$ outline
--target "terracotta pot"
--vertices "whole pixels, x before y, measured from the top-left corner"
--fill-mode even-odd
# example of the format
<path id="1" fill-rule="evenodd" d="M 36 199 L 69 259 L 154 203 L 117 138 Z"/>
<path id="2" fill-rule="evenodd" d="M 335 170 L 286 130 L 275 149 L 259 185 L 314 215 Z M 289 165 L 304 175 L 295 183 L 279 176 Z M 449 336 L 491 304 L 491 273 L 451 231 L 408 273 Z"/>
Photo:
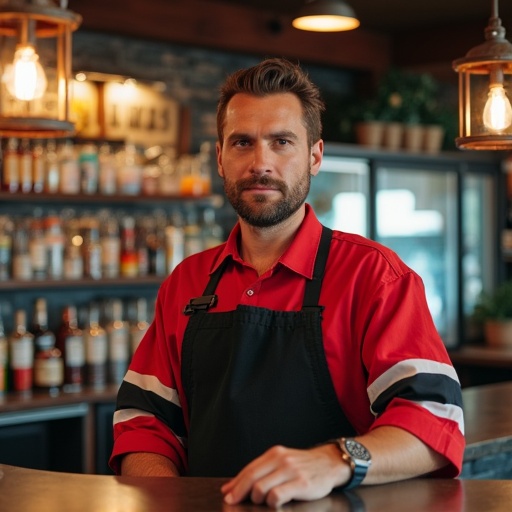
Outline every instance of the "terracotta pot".
<path id="1" fill-rule="evenodd" d="M 428 125 L 424 127 L 424 133 L 423 148 L 425 152 L 432 153 L 437 153 L 441 150 L 444 136 L 444 128 L 439 125 Z"/>
<path id="2" fill-rule="evenodd" d="M 355 128 L 356 132 L 356 137 L 357 143 L 369 147 L 378 148 L 382 146 L 383 133 L 384 127 L 383 123 L 379 121 L 364 121 L 356 124 Z"/>
<path id="3" fill-rule="evenodd" d="M 498 347 L 502 347 L 507 346 L 512 347 L 512 320 L 498 321 L 490 320 L 484 323 L 484 333 L 486 342 L 489 346 Z"/>
<path id="4" fill-rule="evenodd" d="M 424 127 L 419 124 L 404 124 L 404 135 L 403 139 L 404 143 L 404 149 L 413 152 L 418 152 L 423 149 L 424 139 Z"/>
<path id="5" fill-rule="evenodd" d="M 383 144 L 386 149 L 393 150 L 397 150 L 402 147 L 404 127 L 403 123 L 394 122 L 384 123 L 384 129 Z"/>

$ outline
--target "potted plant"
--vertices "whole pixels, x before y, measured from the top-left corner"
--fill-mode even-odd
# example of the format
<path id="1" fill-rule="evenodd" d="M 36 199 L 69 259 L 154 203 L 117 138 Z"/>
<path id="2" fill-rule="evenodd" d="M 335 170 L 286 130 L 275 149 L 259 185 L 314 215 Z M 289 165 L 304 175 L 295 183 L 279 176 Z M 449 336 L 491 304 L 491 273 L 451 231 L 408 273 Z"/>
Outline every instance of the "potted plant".
<path id="1" fill-rule="evenodd" d="M 512 281 L 505 281 L 498 286 L 493 293 L 482 293 L 478 302 L 475 307 L 473 316 L 475 320 L 483 325 L 485 341 L 491 346 L 499 347 L 506 346 L 512 346 Z"/>

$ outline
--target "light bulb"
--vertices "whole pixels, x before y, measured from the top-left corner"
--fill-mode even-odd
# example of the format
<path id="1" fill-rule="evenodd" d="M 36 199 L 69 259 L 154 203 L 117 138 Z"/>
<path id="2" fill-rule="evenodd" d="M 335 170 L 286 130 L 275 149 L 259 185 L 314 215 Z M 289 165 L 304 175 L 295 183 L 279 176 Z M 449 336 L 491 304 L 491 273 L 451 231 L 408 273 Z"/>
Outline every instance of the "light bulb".
<path id="1" fill-rule="evenodd" d="M 494 133 L 498 133 L 507 129 L 512 123 L 512 106 L 501 83 L 491 83 L 488 96 L 483 113 L 483 123 L 488 130 Z"/>
<path id="2" fill-rule="evenodd" d="M 6 68 L 3 78 L 9 92 L 15 97 L 20 100 L 29 101 L 42 97 L 46 90 L 47 86 L 47 79 L 44 71 L 39 61 L 39 57 L 32 45 L 18 46 L 15 52 L 13 63 Z"/>

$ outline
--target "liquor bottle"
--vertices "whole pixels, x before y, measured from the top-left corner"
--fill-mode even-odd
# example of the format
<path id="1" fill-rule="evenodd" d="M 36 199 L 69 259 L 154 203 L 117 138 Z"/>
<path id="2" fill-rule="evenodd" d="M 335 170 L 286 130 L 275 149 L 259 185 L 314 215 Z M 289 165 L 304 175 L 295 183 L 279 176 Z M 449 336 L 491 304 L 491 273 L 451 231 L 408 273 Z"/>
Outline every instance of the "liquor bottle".
<path id="1" fill-rule="evenodd" d="M 26 193 L 31 192 L 33 187 L 32 158 L 32 152 L 29 139 L 23 137 L 20 142 L 18 153 L 19 161 L 19 170 L 20 186 L 21 192 Z"/>
<path id="2" fill-rule="evenodd" d="M 100 241 L 99 222 L 97 218 L 91 216 L 83 219 L 83 224 L 84 228 L 83 233 L 83 247 L 84 277 L 95 279 L 97 280 L 102 278 L 102 247 Z"/>
<path id="3" fill-rule="evenodd" d="M 197 211 L 192 208 L 188 210 L 186 218 L 186 223 L 184 227 L 184 257 L 187 257 L 191 255 L 203 251 L 203 241 L 201 228 L 198 222 L 198 218 Z"/>
<path id="4" fill-rule="evenodd" d="M 127 322 L 123 320 L 123 302 L 119 299 L 112 299 L 110 306 L 110 320 L 105 327 L 108 339 L 108 357 L 109 377 L 108 379 L 110 383 L 120 385 L 126 373 L 130 357 L 130 349 L 129 326 Z"/>
<path id="5" fill-rule="evenodd" d="M 45 185 L 45 173 L 46 151 L 42 141 L 37 139 L 34 143 L 32 153 L 32 172 L 33 192 L 38 193 L 43 192 Z"/>
<path id="6" fill-rule="evenodd" d="M 62 279 L 64 272 L 64 249 L 65 239 L 61 219 L 56 215 L 51 214 L 47 216 L 44 223 L 45 227 L 45 242 L 48 256 L 47 259 L 47 274 L 50 279 Z"/>
<path id="7" fill-rule="evenodd" d="M 136 277 L 138 274 L 138 258 L 136 248 L 135 221 L 134 217 L 130 216 L 126 216 L 122 218 L 121 225 L 121 243 L 120 266 L 120 275 L 123 277 Z"/>
<path id="8" fill-rule="evenodd" d="M 215 215 L 215 210 L 212 208 L 205 208 L 203 212 L 202 236 L 204 249 L 208 249 L 217 246 L 223 242 L 223 231 L 221 226 L 216 222 Z"/>
<path id="9" fill-rule="evenodd" d="M 119 227 L 119 223 L 117 218 L 109 212 L 105 212 L 100 218 L 100 240 L 102 260 L 102 275 L 106 278 L 115 278 L 119 277 L 120 271 L 120 257 L 121 247 Z"/>
<path id="10" fill-rule="evenodd" d="M 110 144 L 104 142 L 100 147 L 98 156 L 99 162 L 99 190 L 101 194 L 108 195 L 116 194 L 117 190 L 117 185 L 118 173 L 115 156 L 112 151 Z"/>
<path id="11" fill-rule="evenodd" d="M 8 391 L 8 366 L 9 362 L 8 355 L 8 341 L 4 330 L 4 326 L 2 313 L 0 308 L 0 398 Z"/>
<path id="12" fill-rule="evenodd" d="M 84 274 L 84 262 L 82 249 L 83 239 L 81 232 L 79 219 L 71 217 L 65 222 L 64 231 L 65 240 L 64 249 L 64 278 L 76 280 L 83 278 Z"/>
<path id="13" fill-rule="evenodd" d="M 46 298 L 39 298 L 35 300 L 33 318 L 31 331 L 34 337 L 34 387 L 40 389 L 46 390 L 52 395 L 57 395 L 64 382 L 64 365 L 61 351 L 55 346 L 56 342 L 56 335 L 48 328 L 48 315 Z"/>
<path id="14" fill-rule="evenodd" d="M 94 194 L 98 192 L 99 170 L 99 163 L 97 147 L 93 144 L 84 144 L 81 148 L 79 156 L 79 161 L 81 181 L 81 192 L 84 194 Z"/>
<path id="15" fill-rule="evenodd" d="M 73 142 L 71 140 L 67 140 L 60 145 L 58 153 L 58 160 L 60 180 L 60 192 L 63 194 L 67 194 L 74 195 L 79 194 L 81 186 L 80 173 L 80 166 Z"/>
<path id="16" fill-rule="evenodd" d="M 37 216 L 32 218 L 30 225 L 30 231 L 29 246 L 31 262 L 32 272 L 34 278 L 38 280 L 47 278 L 47 271 L 48 255 L 46 245 L 46 240 L 44 226 L 44 218 Z"/>
<path id="17" fill-rule="evenodd" d="M 84 336 L 82 330 L 78 328 L 77 308 L 72 305 L 66 305 L 62 311 L 62 315 L 61 324 L 57 332 L 57 337 L 56 345 L 63 354 L 64 366 L 64 392 L 77 392 L 81 390 L 85 382 L 85 355 Z"/>
<path id="18" fill-rule="evenodd" d="M 24 280 L 26 281 L 32 279 L 32 272 L 31 259 L 29 247 L 29 238 L 27 218 L 20 218 L 15 223 L 15 228 L 12 241 L 12 275 L 13 279 Z"/>
<path id="19" fill-rule="evenodd" d="M 137 149 L 135 145 L 130 143 L 127 143 L 119 155 L 120 161 L 118 172 L 118 190 L 120 195 L 139 195 L 141 191 L 143 169 L 141 164 L 139 162 L 139 157 L 137 153 Z"/>
<path id="20" fill-rule="evenodd" d="M 0 215 L 0 281 L 5 281 L 11 278 L 12 274 L 11 263 L 12 265 L 12 248 L 13 226 L 12 219 L 6 215 Z"/>
<path id="21" fill-rule="evenodd" d="M 147 300 L 140 296 L 133 305 L 134 309 L 134 316 L 130 324 L 130 346 L 132 355 L 134 354 L 144 336 L 149 328 Z"/>
<path id="22" fill-rule="evenodd" d="M 150 266 L 150 257 L 148 243 L 148 235 L 150 231 L 150 227 L 151 219 L 147 216 L 136 218 L 135 231 L 135 239 L 137 259 L 137 267 L 138 275 L 142 277 L 149 274 Z"/>
<path id="23" fill-rule="evenodd" d="M 175 211 L 172 216 L 172 223 L 165 228 L 166 257 L 167 265 L 167 273 L 171 273 L 174 269 L 184 258 L 184 250 L 185 240 L 182 217 L 179 212 Z"/>
<path id="24" fill-rule="evenodd" d="M 151 221 L 148 228 L 147 241 L 146 240 L 149 256 L 149 273 L 158 276 L 165 276 L 167 271 L 166 264 L 165 232 L 166 222 L 166 215 L 157 211 Z"/>
<path id="25" fill-rule="evenodd" d="M 2 184 L 2 189 L 12 193 L 18 192 L 20 183 L 20 175 L 18 149 L 18 138 L 9 138 L 3 151 L 3 161 Z"/>
<path id="26" fill-rule="evenodd" d="M 33 335 L 27 329 L 27 319 L 25 310 L 20 309 L 15 311 L 14 320 L 14 329 L 9 338 L 9 361 L 12 380 L 12 390 L 24 394 L 31 393 L 33 382 L 34 354 L 34 344 Z"/>
<path id="27" fill-rule="evenodd" d="M 50 193 L 58 193 L 60 186 L 60 177 L 57 147 L 55 139 L 50 139 L 47 143 L 45 172 L 45 192 Z"/>
<path id="28" fill-rule="evenodd" d="M 107 383 L 108 342 L 106 331 L 100 324 L 100 307 L 98 303 L 90 303 L 88 315 L 88 324 L 84 331 L 85 359 L 85 367 L 86 385 L 96 389 L 102 389 L 106 387 Z"/>

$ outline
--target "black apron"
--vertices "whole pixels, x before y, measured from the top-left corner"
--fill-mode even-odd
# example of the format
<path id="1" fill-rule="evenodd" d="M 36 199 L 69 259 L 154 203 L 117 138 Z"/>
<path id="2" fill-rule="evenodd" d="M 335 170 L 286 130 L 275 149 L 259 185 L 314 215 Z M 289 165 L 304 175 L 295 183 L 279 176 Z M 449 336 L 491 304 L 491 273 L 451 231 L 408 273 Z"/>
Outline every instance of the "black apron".
<path id="1" fill-rule="evenodd" d="M 241 305 L 234 311 L 214 313 L 207 310 L 217 302 L 214 293 L 228 258 L 212 275 L 203 296 L 191 300 L 184 313 L 192 315 L 185 331 L 182 350 L 182 379 L 189 408 L 188 459 L 190 476 L 206 476 L 227 477 L 236 475 L 244 466 L 269 448 L 278 444 L 294 448 L 307 448 L 335 437 L 355 435 L 355 431 L 342 410 L 336 396 L 324 353 L 321 325 L 323 307 L 318 305 L 320 290 L 331 239 L 332 231 L 324 227 L 316 260 L 313 279 L 307 282 L 302 311 L 276 311 L 263 308 Z"/>

